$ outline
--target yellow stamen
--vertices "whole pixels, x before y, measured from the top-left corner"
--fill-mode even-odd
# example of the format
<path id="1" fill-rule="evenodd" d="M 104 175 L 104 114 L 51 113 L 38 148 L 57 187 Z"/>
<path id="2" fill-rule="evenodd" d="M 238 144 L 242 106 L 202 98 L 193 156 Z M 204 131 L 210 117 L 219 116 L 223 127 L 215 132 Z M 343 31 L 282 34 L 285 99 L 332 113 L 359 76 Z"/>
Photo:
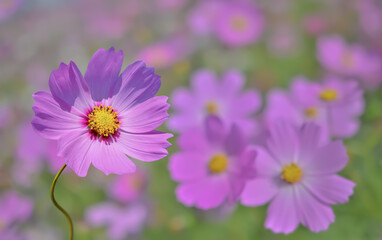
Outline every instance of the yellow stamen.
<path id="1" fill-rule="evenodd" d="M 88 121 L 88 128 L 94 131 L 100 136 L 108 137 L 110 135 L 114 134 L 120 126 L 120 122 L 118 119 L 118 115 L 114 108 L 107 106 L 100 105 L 93 108 L 93 110 L 88 116 L 89 120 Z"/>
<path id="2" fill-rule="evenodd" d="M 311 107 L 306 109 L 305 110 L 304 112 L 306 117 L 313 118 L 317 116 L 317 109 L 315 107 Z"/>
<path id="3" fill-rule="evenodd" d="M 211 101 L 207 103 L 206 106 L 206 110 L 208 114 L 212 115 L 216 115 L 218 112 L 218 107 L 216 103 L 212 101 Z"/>
<path id="4" fill-rule="evenodd" d="M 209 164 L 209 170 L 213 173 L 221 173 L 225 171 L 227 167 L 228 163 L 228 161 L 227 157 L 223 154 L 218 154 L 214 156 L 213 156 L 210 161 Z"/>
<path id="5" fill-rule="evenodd" d="M 323 90 L 320 94 L 320 98 L 325 101 L 332 101 L 337 99 L 338 98 L 338 94 L 336 90 L 332 89 L 325 89 L 327 90 Z"/>
<path id="6" fill-rule="evenodd" d="M 245 30 L 248 26 L 248 21 L 244 16 L 240 15 L 236 15 L 231 18 L 231 25 L 233 29 L 237 31 L 241 31 Z"/>
<path id="7" fill-rule="evenodd" d="M 294 183 L 300 180 L 302 175 L 302 171 L 300 167 L 297 164 L 293 163 L 291 164 L 286 166 L 282 171 L 281 179 L 282 179 L 289 183 Z"/>

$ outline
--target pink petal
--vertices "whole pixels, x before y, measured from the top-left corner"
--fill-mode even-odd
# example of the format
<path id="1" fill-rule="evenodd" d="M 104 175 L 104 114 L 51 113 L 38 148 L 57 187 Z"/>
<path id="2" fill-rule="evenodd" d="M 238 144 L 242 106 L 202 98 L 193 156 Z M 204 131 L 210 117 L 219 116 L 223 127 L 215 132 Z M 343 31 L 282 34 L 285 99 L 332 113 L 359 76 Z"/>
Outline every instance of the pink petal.
<path id="1" fill-rule="evenodd" d="M 257 153 L 257 155 L 255 161 L 255 165 L 256 173 L 258 177 L 272 177 L 272 178 L 276 176 L 282 172 L 282 165 L 280 164 L 275 160 L 273 158 L 266 150 L 260 147 L 256 147 L 255 149 Z"/>
<path id="2" fill-rule="evenodd" d="M 92 57 L 88 65 L 85 75 L 85 79 L 87 83 L 92 96 L 93 100 L 99 102 L 103 100 L 109 98 L 115 94 L 114 89 L 120 80 L 119 77 L 123 61 L 123 52 L 121 51 L 115 52 L 114 47 L 111 47 L 108 51 L 102 48 L 97 51 Z"/>
<path id="3" fill-rule="evenodd" d="M 313 194 L 318 200 L 326 204 L 337 204 L 344 203 L 349 201 L 349 197 L 354 193 L 353 189 L 356 185 L 354 183 L 344 178 L 337 175 L 330 175 L 326 176 L 316 176 L 308 177 L 304 183 L 307 187 Z"/>
<path id="4" fill-rule="evenodd" d="M 255 179 L 250 181 L 245 185 L 244 190 L 241 195 L 241 201 L 243 205 L 250 206 L 255 206 L 262 205 L 268 202 L 277 194 L 279 190 L 275 183 L 273 179 L 267 178 L 257 178 Z"/>
<path id="5" fill-rule="evenodd" d="M 204 181 L 205 182 L 198 187 L 200 187 L 198 196 L 196 202 L 195 206 L 202 209 L 208 209 L 217 207 L 222 204 L 227 197 L 228 194 L 230 190 L 229 187 L 227 180 L 224 178 L 213 177 L 209 177 Z"/>
<path id="6" fill-rule="evenodd" d="M 217 90 L 217 86 L 216 77 L 214 73 L 212 71 L 208 70 L 198 70 L 192 77 L 191 82 L 192 88 L 195 94 L 201 99 L 208 99 L 215 95 Z"/>
<path id="7" fill-rule="evenodd" d="M 69 132 L 80 129 L 85 127 L 82 123 L 83 119 L 76 115 L 70 112 L 63 110 L 57 102 L 53 98 L 51 94 L 46 92 L 38 92 L 33 95 L 36 102 L 33 108 L 35 115 L 34 119 L 32 120 L 32 124 L 39 134 L 46 138 L 53 139 L 57 139 Z M 70 109 L 69 105 L 65 105 L 69 108 Z M 63 101 L 62 104 L 66 104 Z"/>
<path id="8" fill-rule="evenodd" d="M 196 180 L 207 175 L 207 161 L 206 156 L 197 152 L 184 152 L 182 153 L 173 154 L 170 159 L 169 166 L 170 173 L 172 178 L 177 181 L 181 181 Z"/>
<path id="9" fill-rule="evenodd" d="M 229 95 L 234 95 L 239 93 L 239 92 L 243 87 L 245 80 L 244 76 L 238 71 L 234 70 L 230 70 L 226 72 L 225 73 L 222 80 L 221 91 L 224 96 Z"/>
<path id="10" fill-rule="evenodd" d="M 204 131 L 200 128 L 192 128 L 187 131 L 186 131 L 179 136 L 177 142 L 180 149 L 185 151 L 189 151 L 200 152 L 200 153 L 209 151 L 209 143 L 206 138 Z"/>
<path id="11" fill-rule="evenodd" d="M 159 96 L 148 99 L 144 102 L 137 105 L 121 113 L 120 112 L 120 116 L 121 126 L 125 131 L 133 133 L 142 133 L 151 131 L 160 126 L 168 117 L 167 111 L 170 105 L 167 102 L 167 97 L 163 96 Z"/>

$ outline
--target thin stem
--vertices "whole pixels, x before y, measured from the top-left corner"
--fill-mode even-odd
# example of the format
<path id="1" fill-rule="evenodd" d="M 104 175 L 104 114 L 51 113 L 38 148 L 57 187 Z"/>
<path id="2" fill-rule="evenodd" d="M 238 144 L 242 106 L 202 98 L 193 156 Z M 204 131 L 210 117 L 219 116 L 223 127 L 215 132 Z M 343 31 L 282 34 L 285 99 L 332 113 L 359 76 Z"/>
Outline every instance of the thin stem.
<path id="1" fill-rule="evenodd" d="M 73 240 L 73 224 L 70 216 L 63 207 L 60 206 L 56 201 L 54 195 L 54 191 L 56 183 L 61 174 L 66 167 L 68 165 L 64 164 L 55 177 L 52 183 L 51 187 L 50 196 L 52 201 L 56 208 L 60 210 L 66 217 L 69 224 L 70 232 L 70 240 Z"/>

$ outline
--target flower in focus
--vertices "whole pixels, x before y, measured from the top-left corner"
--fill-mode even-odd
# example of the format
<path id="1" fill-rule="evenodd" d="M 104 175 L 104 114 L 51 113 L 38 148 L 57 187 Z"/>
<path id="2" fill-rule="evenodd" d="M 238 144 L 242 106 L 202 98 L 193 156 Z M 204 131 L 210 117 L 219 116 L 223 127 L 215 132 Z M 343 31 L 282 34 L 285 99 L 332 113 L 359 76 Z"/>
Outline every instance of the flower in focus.
<path id="1" fill-rule="evenodd" d="M 109 195 L 114 199 L 121 203 L 129 203 L 141 198 L 146 189 L 146 186 L 148 182 L 148 177 L 146 173 L 141 170 L 137 170 L 135 173 L 131 174 L 122 175 L 115 178 L 110 187 L 110 191 Z"/>
<path id="2" fill-rule="evenodd" d="M 255 43 L 260 36 L 263 30 L 264 26 L 264 20 L 262 15 L 257 8 L 253 3 L 232 1 L 233 2 L 225 2 L 218 13 L 216 19 L 216 34 L 219 39 L 225 44 L 232 47 L 237 47 L 251 44 Z"/>
<path id="3" fill-rule="evenodd" d="M 141 232 L 148 220 L 149 213 L 149 209 L 146 203 L 140 202 L 135 202 L 137 203 L 122 206 L 114 203 L 106 202 L 93 206 L 86 211 L 86 219 L 89 224 L 96 227 L 107 226 L 108 230 L 108 239 L 115 240 L 120 240 L 132 237 L 137 237 Z"/>
<path id="4" fill-rule="evenodd" d="M 293 124 L 298 127 L 307 122 L 313 122 L 319 125 L 322 129 L 322 136 L 329 136 L 340 138 L 348 138 L 356 134 L 359 128 L 359 121 L 358 117 L 363 113 L 364 109 L 363 91 L 359 87 L 356 81 L 343 81 L 334 77 L 328 77 L 324 79 L 323 83 L 319 83 L 309 82 L 306 78 L 298 77 L 292 83 L 290 93 L 286 93 L 279 90 L 273 90 L 268 94 L 267 99 L 268 104 L 264 114 L 265 120 L 268 125 L 280 121 L 285 121 Z"/>
<path id="5" fill-rule="evenodd" d="M 256 206 L 270 202 L 265 227 L 277 233 L 292 233 L 300 223 L 314 232 L 326 230 L 335 217 L 330 205 L 335 204 L 345 203 L 353 193 L 354 183 L 336 174 L 346 166 L 348 159 L 346 148 L 340 140 L 334 141 L 322 141 L 320 128 L 313 123 L 308 123 L 299 128 L 295 128 L 290 125 L 284 125 L 280 124 L 270 129 L 270 134 L 265 148 L 257 147 L 257 155 L 255 163 L 256 178 L 247 183 L 241 197 L 242 203 L 247 206 Z"/>
<path id="6" fill-rule="evenodd" d="M 260 96 L 258 92 L 253 90 L 248 90 L 243 93 L 240 92 L 244 84 L 244 76 L 240 73 L 236 71 L 228 71 L 224 74 L 221 82 L 218 82 L 214 73 L 208 70 L 200 70 L 194 74 L 191 80 L 192 90 L 182 89 L 175 90 L 172 97 L 173 101 L 172 104 L 174 108 L 175 112 L 168 121 L 168 126 L 172 129 L 180 132 L 195 127 L 202 126 L 206 117 L 213 115 L 221 118 L 228 125 L 235 123 L 247 133 L 256 132 L 257 126 L 255 120 L 249 116 L 260 108 L 261 102 Z"/>
<path id="7" fill-rule="evenodd" d="M 246 140 L 240 129 L 234 125 L 229 129 L 225 129 L 223 123 L 215 116 L 211 116 L 206 119 L 205 129 L 201 128 L 194 128 L 181 134 L 178 140 L 180 152 L 171 156 L 169 164 L 169 168 L 172 178 L 180 183 L 176 190 L 177 200 L 188 206 L 193 206 L 203 209 L 208 209 L 220 206 L 227 201 L 231 204 L 237 201 L 247 180 L 253 178 L 253 170 L 252 168 L 255 154 L 251 149 L 247 149 Z"/>
<path id="8" fill-rule="evenodd" d="M 33 107 L 35 114 L 32 124 L 36 130 L 41 136 L 58 141 L 58 156 L 63 158 L 68 166 L 72 168 L 78 176 L 85 176 L 91 163 L 106 174 L 121 174 L 135 172 L 136 166 L 128 157 L 134 158 L 144 161 L 154 161 L 162 158 L 167 155 L 166 148 L 171 145 L 166 140 L 173 135 L 154 130 L 166 120 L 168 116 L 167 112 L 169 105 L 165 96 L 155 96 L 161 84 L 160 76 L 156 75 L 153 68 L 148 68 L 141 60 L 130 65 L 120 74 L 123 60 L 123 55 L 122 51 L 115 52 L 113 47 L 108 50 L 100 49 L 91 58 L 84 78 L 74 62 L 67 65 L 62 63 L 58 69 L 52 72 L 49 81 L 50 92 L 38 92 L 33 95 L 36 103 Z"/>
<path id="9" fill-rule="evenodd" d="M 9 236 L 17 236 L 16 231 L 15 233 L 15 228 L 17 228 L 17 224 L 27 220 L 31 216 L 33 208 L 33 202 L 28 198 L 22 196 L 16 192 L 12 191 L 7 191 L 9 192 L 4 192 L 0 198 L 0 239 L 17 239 Z"/>
<path id="10" fill-rule="evenodd" d="M 357 44 L 349 45 L 339 36 L 328 36 L 326 37 L 322 37 L 318 39 L 317 48 L 317 58 L 323 67 L 330 71 L 347 76 L 360 78 L 367 86 L 371 85 L 372 86 L 378 84 L 380 81 L 379 77 L 382 69 L 382 62 L 380 56 L 372 52 L 370 52 L 362 46 Z"/>

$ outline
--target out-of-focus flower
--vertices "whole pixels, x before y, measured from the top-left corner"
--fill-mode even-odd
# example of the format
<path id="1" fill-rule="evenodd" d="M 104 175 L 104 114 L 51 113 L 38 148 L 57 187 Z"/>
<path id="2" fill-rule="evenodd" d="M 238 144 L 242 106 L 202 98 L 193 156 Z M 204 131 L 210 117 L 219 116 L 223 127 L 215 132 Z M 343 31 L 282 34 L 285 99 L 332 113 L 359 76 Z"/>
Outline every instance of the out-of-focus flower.
<path id="1" fill-rule="evenodd" d="M 191 50 L 191 46 L 185 38 L 181 36 L 176 36 L 174 38 L 147 46 L 141 51 L 137 55 L 137 59 L 143 60 L 149 65 L 151 65 L 157 68 L 166 68 L 170 66 L 184 58 Z"/>
<path id="2" fill-rule="evenodd" d="M 326 30 L 327 26 L 327 23 L 326 23 L 323 15 L 316 14 L 318 15 L 313 15 L 307 16 L 304 20 L 304 27 L 307 32 L 312 35 L 316 36 L 322 33 Z"/>
<path id="3" fill-rule="evenodd" d="M 21 223 L 26 220 L 31 216 L 33 209 L 33 203 L 31 199 L 22 196 L 16 192 L 12 191 L 4 192 L 0 199 L 0 239 L 8 239 L 6 240 L 21 239 L 19 238 L 14 238 L 19 235 L 15 233 L 14 229 L 17 228 L 17 224 Z"/>
<path id="4" fill-rule="evenodd" d="M 359 121 L 358 117 L 363 113 L 364 108 L 363 91 L 359 87 L 356 81 L 349 80 L 343 81 L 334 77 L 328 77 L 324 79 L 323 83 L 319 83 L 309 82 L 306 78 L 298 77 L 292 82 L 290 93 L 286 93 L 279 90 L 273 90 L 268 94 L 267 101 L 268 104 L 264 114 L 266 123 L 271 125 L 276 122 L 281 121 L 285 121 L 300 127 L 304 122 L 313 122 L 319 125 L 322 129 L 323 135 L 341 138 L 347 138 L 356 134 L 359 128 Z"/>
<path id="5" fill-rule="evenodd" d="M 155 0 L 158 7 L 158 8 L 169 11 L 179 10 L 181 8 L 186 4 L 188 0 Z"/>
<path id="6" fill-rule="evenodd" d="M 148 181 L 146 173 L 141 170 L 137 170 L 135 173 L 131 174 L 122 175 L 115 178 L 110 187 L 110 191 L 109 195 L 115 200 L 122 203 L 130 203 L 137 200 L 137 199 L 141 198 L 146 189 L 147 183 Z"/>
<path id="7" fill-rule="evenodd" d="M 28 187 L 32 183 L 31 179 L 32 175 L 41 171 L 43 167 L 43 163 L 46 162 L 48 165 L 52 173 L 56 173 L 65 162 L 62 158 L 57 156 L 57 141 L 44 139 L 39 136 L 29 123 L 26 125 L 22 125 L 19 130 L 19 141 L 18 146 L 16 152 L 16 159 L 15 164 L 13 167 L 13 175 L 15 179 L 18 183 Z"/>
<path id="8" fill-rule="evenodd" d="M 223 2 L 222 1 L 214 0 L 210 0 L 208 1 L 202 1 L 193 9 L 190 12 L 187 20 L 192 32 L 199 35 L 204 35 L 212 33 L 214 30 L 214 23 L 217 16 L 220 11 L 223 4 Z"/>
<path id="9" fill-rule="evenodd" d="M 0 22 L 8 18 L 17 12 L 23 4 L 24 0 L 2 0 L 0 3 Z"/>
<path id="10" fill-rule="evenodd" d="M 300 128 L 296 128 L 286 124 L 280 124 L 270 129 L 270 134 L 265 148 L 258 147 L 255 163 L 257 178 L 247 183 L 241 197 L 243 205 L 256 206 L 270 202 L 265 227 L 270 229 L 277 233 L 292 233 L 300 223 L 314 232 L 326 230 L 335 217 L 330 205 L 335 204 L 345 203 L 353 193 L 354 183 L 335 174 L 346 166 L 348 159 L 346 149 L 341 141 L 320 141 L 321 129 L 313 123 L 307 123 Z"/>
<path id="11" fill-rule="evenodd" d="M 147 222 L 148 221 L 149 211 L 148 205 L 143 202 L 139 202 L 122 206 L 112 203 L 108 202 L 93 206 L 87 210 L 86 215 L 86 219 L 88 223 L 95 227 L 106 226 L 108 229 L 108 239 L 115 240 L 120 240 L 136 236 L 138 236 Z"/>
<path id="12" fill-rule="evenodd" d="M 34 94 L 35 103 L 33 107 L 35 114 L 32 124 L 40 135 L 49 139 L 58 140 L 58 155 L 64 159 L 67 165 L 73 169 L 78 176 L 85 176 L 91 163 L 106 174 L 122 174 L 136 171 L 136 166 L 127 156 L 144 161 L 154 161 L 162 158 L 167 155 L 166 148 L 170 146 L 166 139 L 173 135 L 153 130 L 166 120 L 168 116 L 167 111 L 169 105 L 165 96 L 155 96 L 161 84 L 160 76 L 156 75 L 153 68 L 149 68 L 141 61 L 131 64 L 120 74 L 123 58 L 122 51 L 115 52 L 113 47 L 108 50 L 100 49 L 95 53 L 90 61 L 84 78 L 73 61 L 68 65 L 62 63 L 58 69 L 52 72 L 49 82 L 50 92 L 38 92 Z"/>
<path id="13" fill-rule="evenodd" d="M 284 57 L 296 52 L 298 48 L 300 41 L 299 33 L 291 26 L 285 24 L 274 28 L 270 33 L 268 36 L 268 39 L 266 43 L 269 51 L 274 55 L 280 57 Z"/>
<path id="14" fill-rule="evenodd" d="M 249 2 L 239 1 L 233 1 L 231 2 L 225 2 L 222 6 L 216 17 L 215 27 L 217 37 L 225 44 L 232 47 L 236 47 L 243 46 L 255 43 L 258 39 L 263 31 L 264 25 L 264 20 L 262 15 L 254 4 Z"/>
<path id="15" fill-rule="evenodd" d="M 227 71 L 223 76 L 222 82 L 218 82 L 215 74 L 208 70 L 200 70 L 193 75 L 191 80 L 192 90 L 182 89 L 175 90 L 172 99 L 172 103 L 175 111 L 172 115 L 168 122 L 169 127 L 177 131 L 183 131 L 195 127 L 202 126 L 206 117 L 211 115 L 218 116 L 229 125 L 236 123 L 238 127 L 244 129 L 246 133 L 255 132 L 257 127 L 256 122 L 250 115 L 260 108 L 261 102 L 260 96 L 258 92 L 253 90 L 248 90 L 243 93 L 240 92 L 244 84 L 244 76 L 240 73 L 236 71 Z"/>
<path id="16" fill-rule="evenodd" d="M 357 11 L 358 9 L 359 16 L 359 20 L 360 26 L 362 31 L 368 35 L 372 40 L 380 40 L 382 37 L 382 5 L 380 2 L 373 0 L 358 0 L 356 6 Z"/>
<path id="17" fill-rule="evenodd" d="M 370 52 L 362 46 L 358 44 L 354 44 L 350 45 L 345 42 L 342 37 L 338 36 L 319 37 L 317 48 L 317 56 L 319 61 L 323 67 L 330 71 L 348 76 L 356 77 L 362 79 L 365 85 L 375 85 L 375 78 L 382 72 L 382 62 L 380 56 L 374 53 Z"/>
<path id="18" fill-rule="evenodd" d="M 205 128 L 195 128 L 181 134 L 178 140 L 180 152 L 171 156 L 169 168 L 172 178 L 180 183 L 176 190 L 177 200 L 188 206 L 193 206 L 203 209 L 208 209 L 217 207 L 227 201 L 231 204 L 238 200 L 246 181 L 254 177 L 252 168 L 255 154 L 252 150 L 247 148 L 246 140 L 240 129 L 235 126 L 227 127 L 215 116 L 211 116 L 206 119 Z"/>
<path id="19" fill-rule="evenodd" d="M 2 105 L 0 105 L 0 130 L 9 124 L 13 116 L 13 114 L 12 110 L 10 106 L 6 104 Z"/>

